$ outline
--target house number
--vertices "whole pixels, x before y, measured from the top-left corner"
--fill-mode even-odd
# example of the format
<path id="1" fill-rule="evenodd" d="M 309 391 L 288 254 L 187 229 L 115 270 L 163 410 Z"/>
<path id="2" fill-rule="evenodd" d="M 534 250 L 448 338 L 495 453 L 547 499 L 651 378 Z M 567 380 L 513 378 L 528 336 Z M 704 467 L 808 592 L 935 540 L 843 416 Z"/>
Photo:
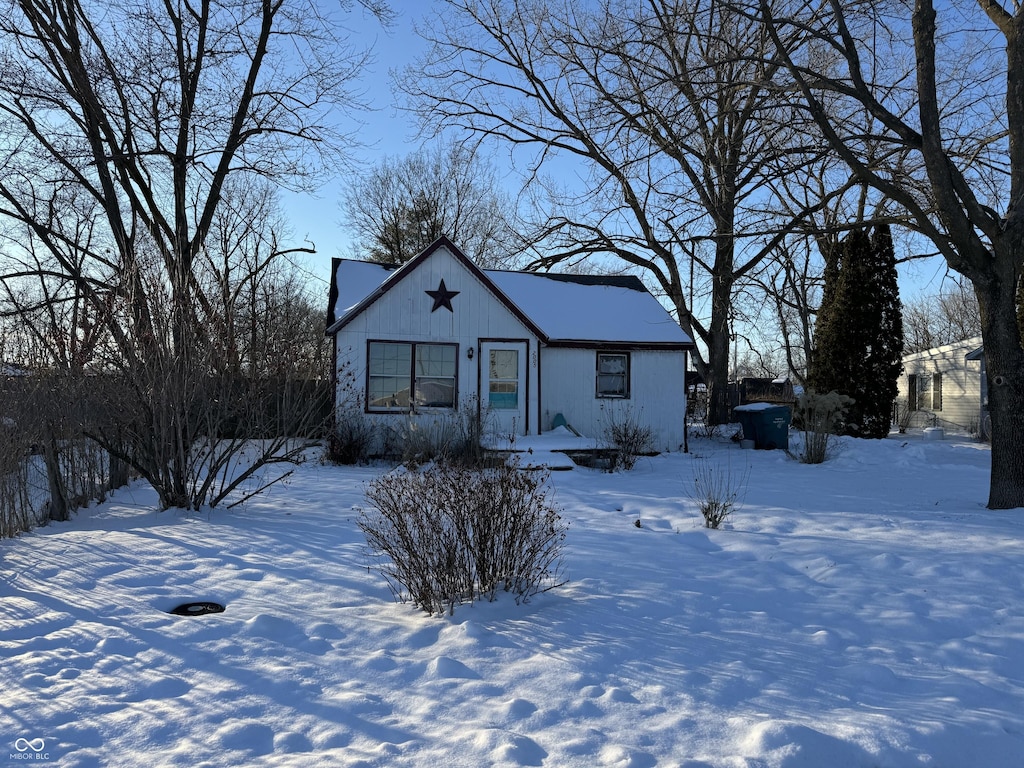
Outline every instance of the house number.
<path id="1" fill-rule="evenodd" d="M 533 351 L 531 355 L 531 362 L 532 368 L 537 368 L 538 364 L 538 351 Z"/>

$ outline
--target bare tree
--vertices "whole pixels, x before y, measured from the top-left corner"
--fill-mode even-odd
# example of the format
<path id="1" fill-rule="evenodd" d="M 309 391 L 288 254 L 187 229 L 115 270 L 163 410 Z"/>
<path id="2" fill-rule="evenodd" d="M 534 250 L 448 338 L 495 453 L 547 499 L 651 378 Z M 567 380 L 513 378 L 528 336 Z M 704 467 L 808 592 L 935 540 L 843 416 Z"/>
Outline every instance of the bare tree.
<path id="1" fill-rule="evenodd" d="M 848 185 L 842 195 L 829 193 L 842 187 L 841 178 L 850 178 L 846 166 L 829 155 L 803 167 L 800 173 L 782 175 L 770 181 L 776 188 L 775 198 L 782 207 L 786 218 L 794 218 L 813 207 L 814 201 L 828 200 L 810 214 L 799 216 L 799 225 L 743 282 L 742 293 L 750 297 L 736 302 L 736 313 L 743 323 L 756 331 L 765 349 L 777 343 L 787 362 L 789 374 L 803 385 L 814 354 L 814 333 L 821 297 L 826 259 L 839 247 L 840 240 L 850 231 L 875 226 L 906 224 L 905 219 L 889 200 L 864 184 Z M 904 260 L 925 257 L 916 253 L 906 256 Z M 864 132 L 870 129 L 867 121 L 861 121 Z"/>
<path id="2" fill-rule="evenodd" d="M 107 364 L 121 374 L 119 395 L 133 400 L 111 406 L 111 413 L 134 416 L 118 433 L 98 429 L 93 436 L 127 460 L 158 489 L 163 506 L 194 507 L 211 499 L 209 488 L 191 481 L 203 466 L 219 468 L 216 444 L 195 452 L 196 440 L 211 437 L 210 426 L 194 415 L 198 386 L 216 365 L 215 329 L 206 322 L 210 300 L 199 281 L 199 264 L 231 180 L 244 186 L 261 180 L 298 187 L 313 185 L 325 159 L 341 162 L 349 142 L 332 127 L 331 110 L 356 103 L 351 87 L 367 57 L 337 34 L 335 22 L 312 0 L 140 0 L 111 0 L 102 4 L 76 0 L 0 0 L 0 70 L 0 131 L 5 137 L 0 160 L 0 219 L 23 227 L 55 261 L 47 276 L 73 285 L 109 333 Z M 85 242 L 60 213 L 66 205 L 76 205 L 94 230 Z M 360 4 L 386 19 L 387 7 L 369 0 Z"/>
<path id="3" fill-rule="evenodd" d="M 382 263 L 403 264 L 443 234 L 459 245 L 474 262 L 485 267 L 507 266 L 524 250 L 526 239 L 518 224 L 513 202 L 501 190 L 502 186 L 495 168 L 466 143 L 451 142 L 446 145 L 423 149 L 400 158 L 386 158 L 347 187 L 342 202 L 346 222 L 358 238 L 353 248 L 357 257 Z"/>
<path id="4" fill-rule="evenodd" d="M 788 375 L 801 385 L 805 385 L 808 365 L 813 353 L 813 334 L 815 319 L 820 302 L 822 283 L 822 265 L 812 237 L 794 236 L 779 244 L 778 249 L 749 280 L 749 300 L 736 302 L 739 311 L 748 306 L 752 309 L 744 318 L 749 326 L 759 331 L 759 341 L 754 348 L 772 350 L 770 357 L 774 375 Z"/>
<path id="5" fill-rule="evenodd" d="M 941 18 L 930 0 L 917 0 L 910 15 L 897 5 L 824 1 L 780 3 L 762 0 L 756 6 L 798 86 L 804 112 L 817 124 L 829 146 L 845 161 L 854 176 L 899 204 L 918 231 L 933 243 L 952 269 L 970 280 L 978 300 L 985 350 L 992 432 L 992 468 L 988 506 L 994 509 L 1024 507 L 1024 455 L 1018 447 L 1024 426 L 1024 351 L 1016 317 L 1016 295 L 1024 261 L 1024 149 L 1024 6 L 1006 7 L 997 0 L 980 0 L 972 12 L 970 4 L 953 2 L 943 6 Z M 870 138 L 914 159 L 899 169 L 863 152 L 865 133 L 851 130 L 842 117 L 844 109 L 869 113 L 875 123 Z M 891 62 L 911 59 L 910 78 L 895 78 Z M 813 44 L 793 46 L 791 31 L 796 27 L 811 34 Z"/>
<path id="6" fill-rule="evenodd" d="M 118 467 L 98 446 L 82 439 L 91 385 L 82 374 L 92 366 L 110 339 L 106 324 L 113 307 L 110 299 L 99 308 L 88 300 L 78 284 L 61 271 L 58 261 L 28 230 L 22 238 L 9 241 L 2 260 L 5 269 L 0 282 L 0 335 L 4 339 L 2 357 L 19 374 L 6 377 L 0 397 L 5 406 L 0 414 L 9 452 L 3 493 L 10 508 L 4 528 L 9 532 L 41 522 L 67 520 L 74 509 L 104 497 L 107 489 L 123 483 L 123 473 L 109 471 Z M 92 220 L 84 212 L 68 205 L 50 215 L 62 217 L 65 227 L 77 233 L 77 242 L 65 244 L 64 256 L 80 264 L 85 257 L 85 250 L 92 237 Z"/>
<path id="7" fill-rule="evenodd" d="M 291 376 L 313 380 L 326 376 L 328 344 L 323 332 L 322 297 L 310 295 L 311 283 L 298 259 L 314 251 L 306 247 L 285 247 L 290 230 L 280 206 L 276 190 L 267 183 L 240 185 L 228 184 L 197 267 L 204 323 L 215 331 L 211 335 L 217 371 L 230 375 L 252 377 Z"/>
<path id="8" fill-rule="evenodd" d="M 548 268 L 592 255 L 608 255 L 643 273 L 674 309 L 681 327 L 707 347 L 694 358 L 711 391 L 711 420 L 724 420 L 733 296 L 737 283 L 771 253 L 801 217 L 780 221 L 766 179 L 792 173 L 816 155 L 792 123 L 779 77 L 788 77 L 762 28 L 724 3 L 604 0 L 591 8 L 529 0 L 501 3 L 448 0 L 445 25 L 424 32 L 434 46 L 418 77 L 411 71 L 401 87 L 414 99 L 426 124 L 458 127 L 507 145 L 514 151 L 531 150 L 527 180 L 537 186 L 545 169 L 564 174 L 567 160 L 583 186 L 553 184 L 544 206 L 549 215 L 541 228 L 547 252 L 533 267 Z M 826 201 L 810 203 L 813 211 Z"/>
<path id="9" fill-rule="evenodd" d="M 981 321 L 978 303 L 971 285 L 964 279 L 954 275 L 949 280 L 945 280 L 941 289 L 935 294 L 925 295 L 907 303 L 904 309 L 904 323 L 905 345 L 908 353 L 921 351 L 981 335 Z"/>

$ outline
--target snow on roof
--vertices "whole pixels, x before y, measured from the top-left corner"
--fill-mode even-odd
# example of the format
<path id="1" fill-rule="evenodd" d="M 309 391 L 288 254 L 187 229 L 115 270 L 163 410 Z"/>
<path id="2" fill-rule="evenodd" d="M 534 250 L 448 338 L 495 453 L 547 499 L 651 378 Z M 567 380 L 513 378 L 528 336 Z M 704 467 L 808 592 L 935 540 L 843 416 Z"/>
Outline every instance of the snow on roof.
<path id="1" fill-rule="evenodd" d="M 335 274 L 337 297 L 334 306 L 334 319 L 341 318 L 381 285 L 396 270 L 395 266 L 363 261 L 342 260 Z"/>
<path id="2" fill-rule="evenodd" d="M 596 276 L 550 275 L 522 272 L 483 270 L 484 274 L 501 293 L 552 340 L 561 341 L 643 343 L 689 345 L 693 342 L 662 305 L 634 278 Z M 340 320 L 396 273 L 396 266 L 341 259 L 335 275 L 336 298 L 331 321 Z"/>
<path id="3" fill-rule="evenodd" d="M 593 280 L 585 276 L 578 282 L 570 276 L 551 276 L 535 273 L 495 271 L 484 272 L 504 294 L 552 340 L 627 342 L 688 344 L 693 342 L 662 305 L 636 281 L 636 288 L 627 287 L 626 282 Z"/>
<path id="4" fill-rule="evenodd" d="M 935 357 L 960 350 L 976 351 L 982 346 L 983 340 L 981 336 L 975 336 L 955 342 L 907 354 L 903 356 L 903 362 L 906 362 Z"/>

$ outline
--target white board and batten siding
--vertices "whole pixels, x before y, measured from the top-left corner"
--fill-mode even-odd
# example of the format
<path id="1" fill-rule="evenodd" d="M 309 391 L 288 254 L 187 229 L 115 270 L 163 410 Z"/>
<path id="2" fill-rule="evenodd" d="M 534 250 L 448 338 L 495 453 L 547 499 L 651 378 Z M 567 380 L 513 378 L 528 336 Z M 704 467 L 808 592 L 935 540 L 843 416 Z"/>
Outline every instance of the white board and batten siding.
<path id="1" fill-rule="evenodd" d="M 475 344 L 478 338 L 525 338 L 530 334 L 520 320 L 498 302 L 482 283 L 443 249 L 439 249 L 434 258 L 407 275 L 370 306 L 352 320 L 345 330 L 349 333 L 363 333 L 368 338 L 390 338 L 413 341 L 458 341 L 460 345 Z M 451 300 L 455 311 L 442 308 L 432 311 L 432 301 L 427 292 L 437 290 L 443 279 L 447 290 L 460 292 Z"/>
<path id="2" fill-rule="evenodd" d="M 684 436 L 686 352 L 694 343 L 636 277 L 554 276 L 478 269 L 447 238 L 441 238 L 400 268 L 336 259 L 327 333 L 335 335 L 338 381 L 336 409 L 362 413 L 375 425 L 384 428 L 410 418 L 422 422 L 439 421 L 452 414 L 451 407 L 417 407 L 411 411 L 399 397 L 388 408 L 366 406 L 368 345 L 375 341 L 456 346 L 455 386 L 457 407 L 479 405 L 483 417 L 501 434 L 533 435 L 550 429 L 559 412 L 581 435 L 600 438 L 610 424 L 629 418 L 652 429 L 655 450 L 678 450 Z M 601 352 L 628 355 L 628 397 L 598 396 L 597 361 Z M 620 386 L 616 372 L 604 370 L 602 387 Z M 448 386 L 425 375 L 426 386 Z M 434 304 L 439 296 L 450 300 L 451 306 Z"/>
<path id="3" fill-rule="evenodd" d="M 365 399 L 368 342 L 374 341 L 427 342 L 457 345 L 457 402 L 461 406 L 476 399 L 478 395 L 478 360 L 480 339 L 512 339 L 526 341 L 532 363 L 527 390 L 534 401 L 538 391 L 536 356 L 539 341 L 518 318 L 495 298 L 483 284 L 444 248 L 440 248 L 433 257 L 387 288 L 378 298 L 347 322 L 344 334 L 340 339 L 336 364 L 338 371 L 338 402 L 362 403 Z M 438 290 L 443 279 L 446 291 L 459 293 L 451 299 L 454 311 L 441 307 L 432 312 L 433 300 L 427 292 Z M 367 265 L 366 271 L 382 270 L 378 265 Z M 420 415 L 428 420 L 432 415 L 427 412 Z M 472 348 L 474 357 L 467 356 Z"/>
<path id="4" fill-rule="evenodd" d="M 631 417 L 639 424 L 651 427 L 654 438 L 653 450 L 661 451 L 679 450 L 685 415 L 685 356 L 676 353 L 654 350 L 630 350 L 630 396 L 626 398 L 597 398 L 596 393 L 596 358 L 598 350 L 591 348 L 550 347 L 541 350 L 541 365 L 544 378 L 542 428 L 546 431 L 557 414 L 549 407 L 557 404 L 558 410 L 570 425 L 582 434 L 601 437 L 609 423 Z"/>
<path id="5" fill-rule="evenodd" d="M 912 422 L 913 426 L 940 426 L 954 432 L 977 433 L 981 416 L 982 394 L 982 364 L 980 360 L 965 360 L 966 356 L 980 348 L 982 344 L 981 336 L 908 355 L 903 358 L 904 369 L 898 380 L 899 398 L 906 400 L 911 393 L 910 377 L 941 375 L 941 407 L 920 407 Z"/>

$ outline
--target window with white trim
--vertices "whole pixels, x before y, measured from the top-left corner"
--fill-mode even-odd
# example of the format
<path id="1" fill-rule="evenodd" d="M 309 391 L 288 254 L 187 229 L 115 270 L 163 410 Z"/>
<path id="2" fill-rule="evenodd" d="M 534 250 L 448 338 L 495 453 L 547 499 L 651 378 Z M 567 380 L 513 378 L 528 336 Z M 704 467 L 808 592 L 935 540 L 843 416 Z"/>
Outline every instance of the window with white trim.
<path id="1" fill-rule="evenodd" d="M 630 358 L 628 353 L 622 352 L 598 352 L 596 356 L 596 398 L 617 398 L 624 399 L 630 397 Z"/>
<path id="2" fill-rule="evenodd" d="M 942 410 L 942 373 L 931 373 L 929 374 L 909 374 L 908 379 L 909 386 L 908 399 L 912 410 L 919 410 L 938 411 Z"/>
<path id="3" fill-rule="evenodd" d="M 398 342 L 368 342 L 368 354 L 367 409 L 373 411 L 408 411 L 411 406 L 433 408 L 454 408 L 457 399 L 456 386 L 457 345 Z"/>

